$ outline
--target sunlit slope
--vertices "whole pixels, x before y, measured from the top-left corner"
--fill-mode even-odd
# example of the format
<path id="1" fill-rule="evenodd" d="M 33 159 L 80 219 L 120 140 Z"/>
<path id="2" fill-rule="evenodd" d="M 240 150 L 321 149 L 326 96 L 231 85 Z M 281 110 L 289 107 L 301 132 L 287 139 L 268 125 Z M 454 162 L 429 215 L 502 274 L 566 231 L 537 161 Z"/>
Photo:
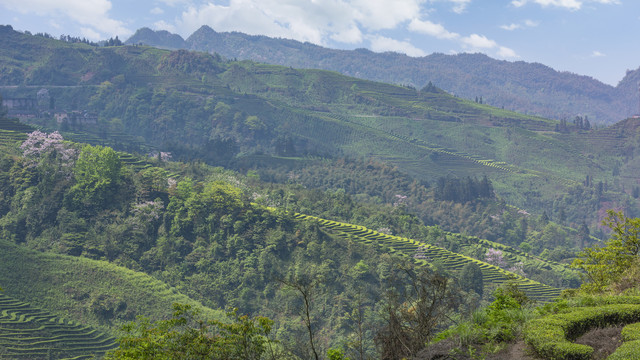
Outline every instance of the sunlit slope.
<path id="1" fill-rule="evenodd" d="M 537 282 L 487 263 L 467 256 L 449 251 L 443 248 L 412 239 L 384 234 L 361 226 L 324 219 L 302 214 L 295 215 L 301 219 L 309 219 L 317 221 L 321 227 L 338 236 L 355 241 L 363 242 L 375 246 L 381 247 L 390 253 L 411 258 L 419 265 L 426 265 L 430 263 L 438 262 L 447 270 L 454 272 L 460 270 L 467 264 L 471 262 L 478 264 L 483 274 L 483 281 L 485 286 L 492 284 L 499 285 L 509 282 L 516 283 L 529 297 L 538 301 L 548 301 L 560 295 L 560 289 Z M 535 261 L 540 266 L 559 271 L 570 271 L 563 265 L 532 257 L 524 253 L 505 246 L 484 240 L 476 239 L 478 248 L 493 248 L 510 251 L 507 256 L 511 257 L 510 261 Z"/>

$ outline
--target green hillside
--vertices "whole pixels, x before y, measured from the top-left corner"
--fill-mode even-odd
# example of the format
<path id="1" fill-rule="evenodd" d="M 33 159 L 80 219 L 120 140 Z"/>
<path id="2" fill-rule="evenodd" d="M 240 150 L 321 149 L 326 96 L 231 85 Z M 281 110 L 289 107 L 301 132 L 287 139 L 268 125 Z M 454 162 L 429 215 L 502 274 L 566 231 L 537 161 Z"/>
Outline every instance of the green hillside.
<path id="1" fill-rule="evenodd" d="M 460 271 L 467 263 L 474 263 L 478 264 L 483 274 L 483 279 L 485 286 L 500 285 L 510 282 L 518 285 L 531 299 L 544 302 L 557 298 L 560 294 L 560 289 L 538 283 L 522 276 L 502 269 L 494 265 L 463 255 L 417 240 L 388 235 L 361 226 L 342 223 L 301 214 L 296 214 L 299 219 L 312 219 L 319 222 L 321 226 L 341 237 L 354 241 L 360 241 L 370 245 L 380 247 L 386 252 L 411 258 L 419 265 L 426 265 L 434 263 L 442 264 L 443 268 L 449 271 L 455 272 Z M 569 269 L 557 263 L 553 264 L 541 259 L 535 259 L 523 253 L 502 245 L 482 240 L 476 239 L 475 245 L 483 250 L 491 248 L 504 249 L 511 253 L 510 261 L 514 263 L 523 260 L 536 262 L 537 266 L 551 268 L 558 272 L 569 272 Z M 460 242 L 464 244 L 464 240 L 458 235 Z"/>
<path id="2" fill-rule="evenodd" d="M 639 186 L 637 182 L 640 120 L 631 118 L 604 129 L 592 129 L 585 118 L 559 122 L 520 114 L 455 97 L 430 84 L 421 90 L 346 77 L 338 73 L 232 61 L 198 52 L 160 50 L 143 46 L 102 47 L 68 43 L 19 33 L 7 27 L 0 28 L 0 90 L 10 107 L 0 109 L 0 284 L 0 356 L 22 352 L 27 356 L 80 357 L 112 348 L 119 326 L 143 314 L 154 320 L 169 318 L 172 302 L 190 304 L 206 318 L 222 319 L 222 308 L 273 319 L 273 341 L 292 358 L 312 358 L 315 335 L 319 352 L 365 359 L 392 352 L 395 333 L 420 335 L 406 357 L 414 357 L 431 340 L 444 340 L 444 350 L 461 351 L 470 340 L 480 356 L 522 336 L 523 329 L 535 329 L 524 338 L 540 355 L 555 351 L 544 346 L 585 350 L 567 342 L 597 324 L 610 325 L 619 314 L 627 324 L 638 320 L 637 307 L 600 307 L 591 311 L 569 311 L 559 296 L 570 297 L 586 272 L 584 289 L 637 295 L 637 220 L 626 220 L 638 213 Z M 611 227 L 615 242 L 603 248 L 605 261 L 578 271 L 569 267 L 578 250 L 607 236 L 597 224 L 610 207 L 626 210 Z M 582 327 L 580 331 L 560 327 L 559 323 Z M 530 300 L 548 304 L 536 310 Z M 595 286 L 590 280 L 609 279 Z"/>
<path id="3" fill-rule="evenodd" d="M 0 353 L 3 357 L 15 359 L 56 359 L 60 358 L 89 359 L 103 354 L 107 351 L 118 347 L 113 339 L 95 330 L 67 320 L 56 317 L 45 311 L 33 307 L 28 304 L 16 300 L 0 293 Z"/>
<path id="4" fill-rule="evenodd" d="M 346 75 L 378 81 L 422 87 L 431 82 L 440 87 L 467 99 L 483 97 L 486 103 L 524 113 L 536 114 L 557 119 L 585 115 L 599 124 L 611 124 L 628 116 L 636 111 L 637 71 L 629 72 L 625 78 L 616 88 L 587 76 L 558 71 L 539 63 L 514 62 L 493 59 L 483 54 L 471 54 L 465 53 L 452 55 L 436 53 L 421 57 L 412 57 L 394 52 L 376 53 L 366 49 L 346 50 L 332 49 L 293 40 L 246 34 L 238 32 L 218 32 L 206 25 L 198 29 L 185 40 L 174 34 L 170 34 L 165 31 L 153 31 L 147 28 L 140 29 L 125 43 L 130 44 L 143 44 L 162 48 L 179 49 L 188 49 L 220 54 L 226 58 L 258 61 L 297 68 L 315 68 L 336 71 Z"/>
<path id="5" fill-rule="evenodd" d="M 148 275 L 106 262 L 71 256 L 30 250 L 4 240 L 0 240 L 0 283 L 4 290 L 3 294 L 19 301 L 29 302 L 33 306 L 49 311 L 57 316 L 67 318 L 77 323 L 95 327 L 115 337 L 119 326 L 142 315 L 156 319 L 164 318 L 171 312 L 173 302 L 189 304 L 199 309 L 207 317 L 220 319 L 224 318 L 224 313 L 206 308 L 199 303 L 182 294 L 177 290 Z"/>
<path id="6" fill-rule="evenodd" d="M 233 306 L 247 313 L 267 315 L 276 321 L 278 338 L 286 348 L 296 348 L 295 339 L 303 333 L 296 311 L 299 301 L 279 279 L 311 276 L 323 282 L 318 306 L 313 313 L 328 348 L 353 333 L 351 320 L 344 318 L 344 311 L 352 311 L 356 300 L 372 314 L 383 295 L 405 281 L 404 272 L 423 269 L 455 276 L 466 262 L 478 264 L 483 272 L 485 288 L 489 289 L 513 279 L 535 299 L 547 302 L 558 290 L 430 244 L 425 244 L 430 266 L 411 260 L 418 243 L 369 231 L 360 238 L 361 227 L 305 216 L 296 216 L 282 209 L 268 210 L 250 203 L 249 199 L 268 203 L 283 201 L 285 192 L 297 192 L 281 205 L 297 209 L 304 203 L 308 209 L 324 213 L 319 207 L 331 203 L 328 215 L 340 214 L 348 219 L 380 219 L 401 234 L 420 234 L 457 244 L 459 248 L 482 257 L 488 248 L 502 248 L 509 264 L 528 261 L 527 266 L 549 267 L 556 280 L 566 275 L 562 265 L 537 261 L 519 251 L 488 242 L 453 234 L 437 237 L 438 230 L 423 227 L 417 219 L 388 205 L 380 206 L 353 203 L 346 194 L 339 201 L 331 194 L 264 183 L 227 170 L 196 164 L 167 163 L 159 159 L 144 159 L 109 149 L 67 142 L 51 134 L 30 135 L 25 152 L 33 145 L 33 136 L 46 136 L 51 147 L 35 153 L 20 153 L 16 141 L 3 145 L 0 209 L 0 230 L 5 239 L 0 241 L 0 285 L 10 297 L 114 336 L 119 325 L 143 315 L 156 319 L 166 317 L 173 302 L 193 304 L 208 317 L 220 318 L 220 312 L 209 309 Z M 88 173 L 110 182 L 113 186 L 86 187 Z M 451 279 L 452 292 L 461 297 L 474 295 Z M 6 349 L 18 349 L 22 340 L 11 334 L 6 341 Z M 41 342 L 54 343 L 57 339 L 54 334 L 38 333 Z M 369 321 L 372 327 L 380 325 L 383 319 L 375 314 Z M 73 348 L 61 345 L 53 350 L 68 354 Z M 15 130 L 6 130 L 7 134 L 26 136 Z M 374 236 L 378 242 L 381 246 L 370 243 Z M 483 298 L 491 299 L 488 290 Z M 461 302 L 460 308 L 471 306 Z"/>
<path id="7" fill-rule="evenodd" d="M 621 132 L 619 142 L 598 141 L 612 130 L 580 128 L 572 123 L 559 129 L 560 123 L 507 111 L 452 96 L 432 86 L 419 90 L 347 77 L 328 71 L 303 70 L 244 62 L 230 62 L 206 54 L 182 51 L 172 52 L 140 46 L 98 48 L 83 44 L 70 44 L 15 32 L 4 28 L 2 38 L 3 74 L 20 73 L 18 77 L 0 76 L 0 83 L 17 87 L 5 87 L 1 90 L 4 97 L 33 97 L 39 89 L 46 88 L 55 102 L 56 111 L 85 110 L 97 114 L 97 123 L 67 122 L 59 124 L 46 116 L 32 121 L 47 127 L 68 131 L 67 138 L 115 146 L 124 150 L 146 152 L 153 150 L 170 151 L 177 160 L 201 159 L 211 164 L 228 166 L 247 156 L 266 154 L 289 157 L 304 156 L 374 158 L 387 162 L 422 181 L 434 182 L 441 176 L 489 176 L 497 192 L 508 203 L 538 215 L 545 211 L 554 219 L 563 211 L 575 227 L 585 220 L 592 229 L 598 225 L 598 213 L 612 207 L 623 207 L 632 214 L 638 213 L 637 201 L 631 197 L 634 184 L 635 133 Z M 18 56 L 15 48 L 33 49 Z M 39 74 L 58 74 L 46 78 Z"/>

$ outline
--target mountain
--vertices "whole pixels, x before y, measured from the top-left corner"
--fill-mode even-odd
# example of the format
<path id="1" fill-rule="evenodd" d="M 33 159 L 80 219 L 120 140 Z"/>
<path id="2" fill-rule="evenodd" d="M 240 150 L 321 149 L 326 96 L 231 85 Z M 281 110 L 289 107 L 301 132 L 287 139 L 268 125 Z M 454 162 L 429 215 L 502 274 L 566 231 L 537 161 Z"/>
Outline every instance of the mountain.
<path id="1" fill-rule="evenodd" d="M 154 40 L 149 29 L 141 29 L 145 36 L 136 34 L 125 43 L 131 44 L 140 42 L 149 45 L 176 49 L 180 48 L 217 53 L 229 59 L 244 59 L 299 68 L 315 68 L 336 71 L 346 75 L 377 81 L 409 85 L 419 88 L 426 86 L 429 82 L 453 94 L 468 99 L 482 98 L 485 103 L 523 113 L 533 114 L 545 117 L 571 120 L 576 116 L 586 116 L 593 122 L 599 124 L 612 124 L 637 112 L 637 91 L 624 86 L 613 87 L 592 78 L 567 72 L 560 72 L 539 63 L 513 62 L 496 60 L 482 54 L 466 54 L 448 55 L 436 53 L 418 58 L 390 52 L 375 53 L 365 49 L 347 50 L 337 50 L 291 40 L 249 35 L 237 32 L 217 32 L 207 26 L 203 26 L 186 39 L 182 47 L 175 47 L 177 43 L 170 45 L 166 40 Z"/>
<path id="2" fill-rule="evenodd" d="M 593 242 L 588 229 L 609 208 L 622 208 L 631 216 L 637 214 L 640 120 L 633 117 L 596 131 L 584 117 L 562 122 L 525 115 L 453 96 L 430 83 L 420 89 L 348 77 L 332 71 L 302 69 L 232 60 L 201 52 L 164 50 L 143 46 L 99 46 L 69 43 L 13 31 L 10 27 L 0 27 L 0 91 L 8 109 L 0 108 L 0 282 L 7 296 L 0 296 L 0 354 L 15 354 L 19 346 L 33 357 L 34 346 L 61 340 L 51 332 L 30 334 L 43 319 L 55 331 L 68 331 L 59 312 L 107 331 L 143 312 L 157 318 L 170 301 L 190 302 L 210 313 L 227 306 L 272 318 L 278 350 L 287 349 L 299 358 L 309 358 L 316 332 L 320 353 L 333 357 L 392 357 L 405 349 L 393 336 L 414 336 L 408 357 L 414 358 L 426 343 L 434 344 L 439 356 L 471 354 L 484 357 L 485 345 L 518 340 L 525 326 L 525 341 L 546 358 L 588 358 L 594 349 L 567 343 L 591 328 L 640 321 L 640 300 L 635 296 L 572 298 L 573 291 L 565 292 L 565 299 L 534 309 L 528 305 L 530 299 L 547 300 L 559 294 L 559 287 L 577 287 L 578 274 L 567 266 L 576 249 Z M 604 247 L 605 259 L 583 268 L 627 295 L 637 294 L 638 267 L 631 255 L 618 262 L 620 243 L 637 247 L 637 218 L 628 223 L 620 211 L 613 221 L 614 239 Z M 500 233 L 500 243 L 424 225 L 428 220 L 451 217 L 447 226 L 478 219 L 477 232 Z M 98 352 L 113 346 L 83 327 L 80 335 Z M 105 147 L 74 143 L 71 139 L 132 149 L 140 154 L 127 154 Z M 39 132 L 6 116 L 6 112 L 43 129 L 58 129 L 64 134 Z M 638 345 L 627 337 L 626 349 L 616 358 L 635 358 Z M 136 329 L 163 337 L 142 319 Z M 51 359 L 61 357 L 42 346 L 36 352 Z M 282 183 L 264 182 L 263 175 L 283 179 Z M 146 350 L 149 338 L 132 345 Z M 453 321 L 459 324 L 434 338 Z M 477 312 L 476 304 L 493 304 Z M 27 301 L 52 312 L 36 310 Z M 562 224 L 579 225 L 578 232 Z"/>
<path id="3" fill-rule="evenodd" d="M 421 89 L 363 80 L 328 71 L 290 68 L 244 61 L 231 61 L 207 54 L 182 50 L 172 52 L 143 46 L 95 47 L 85 44 L 69 44 L 36 36 L 30 36 L 6 29 L 1 39 L 1 55 L 12 60 L 1 63 L 0 82 L 4 98 L 34 97 L 43 87 L 54 100 L 56 108 L 67 112 L 83 110 L 95 114 L 97 119 L 90 123 L 81 119 L 57 122 L 43 118 L 39 124 L 59 127 L 63 130 L 87 131 L 117 147 L 131 149 L 136 142 L 163 151 L 171 151 L 177 159 L 188 161 L 199 159 L 215 165 L 232 166 L 246 171 L 272 161 L 280 163 L 286 158 L 304 163 L 308 157 L 337 158 L 371 158 L 389 163 L 418 180 L 433 184 L 443 177 L 489 177 L 500 197 L 510 204 L 537 214 L 543 213 L 578 226 L 584 221 L 595 228 L 607 208 L 620 207 L 634 214 L 638 211 L 634 193 L 639 158 L 634 127 L 622 125 L 594 131 L 583 118 L 573 123 L 559 122 L 521 114 L 453 96 L 430 84 Z M 293 164 L 285 173 L 299 166 Z"/>
<path id="4" fill-rule="evenodd" d="M 166 49 L 181 49 L 186 47 L 186 44 L 183 38 L 179 35 L 170 33 L 167 31 L 161 30 L 157 32 L 145 27 L 138 30 L 127 40 L 127 44 L 135 45 L 136 44 L 154 44 L 155 47 Z"/>

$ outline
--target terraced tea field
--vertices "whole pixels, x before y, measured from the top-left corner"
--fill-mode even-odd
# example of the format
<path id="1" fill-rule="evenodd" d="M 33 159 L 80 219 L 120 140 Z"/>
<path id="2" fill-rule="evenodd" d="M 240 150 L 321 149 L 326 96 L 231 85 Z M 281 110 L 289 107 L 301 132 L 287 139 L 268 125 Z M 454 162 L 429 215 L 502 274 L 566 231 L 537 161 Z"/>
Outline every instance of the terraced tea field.
<path id="1" fill-rule="evenodd" d="M 325 229 L 343 238 L 378 246 L 391 253 L 411 258 L 417 265 L 424 265 L 436 261 L 442 264 L 447 270 L 458 271 L 467 264 L 471 262 L 477 263 L 482 272 L 484 285 L 495 284 L 499 285 L 510 281 L 515 283 L 531 298 L 537 301 L 546 302 L 560 296 L 560 289 L 540 283 L 490 264 L 464 255 L 452 252 L 443 248 L 412 239 L 384 234 L 361 226 L 333 221 L 302 214 L 296 214 L 297 219 L 308 219 L 316 221 Z M 500 245 L 483 240 L 477 240 L 482 245 L 495 245 L 500 248 Z M 545 266 L 563 267 L 563 265 L 551 262 Z M 523 254 L 509 254 L 513 257 L 524 256 Z"/>
<path id="2" fill-rule="evenodd" d="M 28 125 L 23 124 L 18 121 L 14 119 L 8 119 L 0 119 L 0 146 L 6 145 L 11 146 L 15 145 L 18 142 L 23 142 L 26 138 L 26 133 L 31 132 L 36 129 Z"/>
<path id="3" fill-rule="evenodd" d="M 0 359 L 87 359 L 92 358 L 96 355 L 101 355 L 117 346 L 114 339 L 94 329 L 55 316 L 43 310 L 36 308 L 0 293 Z"/>

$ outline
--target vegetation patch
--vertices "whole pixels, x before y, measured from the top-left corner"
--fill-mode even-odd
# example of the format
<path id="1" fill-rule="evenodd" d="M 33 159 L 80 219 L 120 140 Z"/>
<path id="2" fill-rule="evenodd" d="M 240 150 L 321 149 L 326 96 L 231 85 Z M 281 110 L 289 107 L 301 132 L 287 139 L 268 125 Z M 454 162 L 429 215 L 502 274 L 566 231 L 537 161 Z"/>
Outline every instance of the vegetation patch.
<path id="1" fill-rule="evenodd" d="M 411 258 L 417 265 L 422 266 L 436 262 L 441 264 L 445 269 L 457 271 L 462 269 L 466 264 L 473 263 L 477 264 L 481 269 L 485 285 L 492 284 L 498 285 L 512 282 L 518 285 L 530 298 L 540 301 L 548 301 L 560 295 L 560 289 L 539 283 L 485 262 L 432 245 L 412 239 L 389 235 L 360 226 L 299 214 L 295 215 L 301 219 L 312 219 L 318 221 L 320 226 L 333 232 L 344 238 L 377 245 L 394 254 Z"/>
<path id="2" fill-rule="evenodd" d="M 62 318 L 57 317 L 46 311 L 34 307 L 27 303 L 22 302 L 0 293 L 0 357 L 16 359 L 54 359 L 100 355 L 117 347 L 114 339 L 96 330 Z"/>
<path id="3" fill-rule="evenodd" d="M 640 305 L 632 304 L 614 304 L 596 307 L 586 307 L 565 311 L 533 320 L 528 323 L 524 333 L 525 341 L 541 356 L 548 359 L 590 359 L 594 351 L 591 347 L 570 342 L 593 328 L 632 323 L 640 321 Z M 640 347 L 636 351 L 635 356 L 640 355 Z"/>

